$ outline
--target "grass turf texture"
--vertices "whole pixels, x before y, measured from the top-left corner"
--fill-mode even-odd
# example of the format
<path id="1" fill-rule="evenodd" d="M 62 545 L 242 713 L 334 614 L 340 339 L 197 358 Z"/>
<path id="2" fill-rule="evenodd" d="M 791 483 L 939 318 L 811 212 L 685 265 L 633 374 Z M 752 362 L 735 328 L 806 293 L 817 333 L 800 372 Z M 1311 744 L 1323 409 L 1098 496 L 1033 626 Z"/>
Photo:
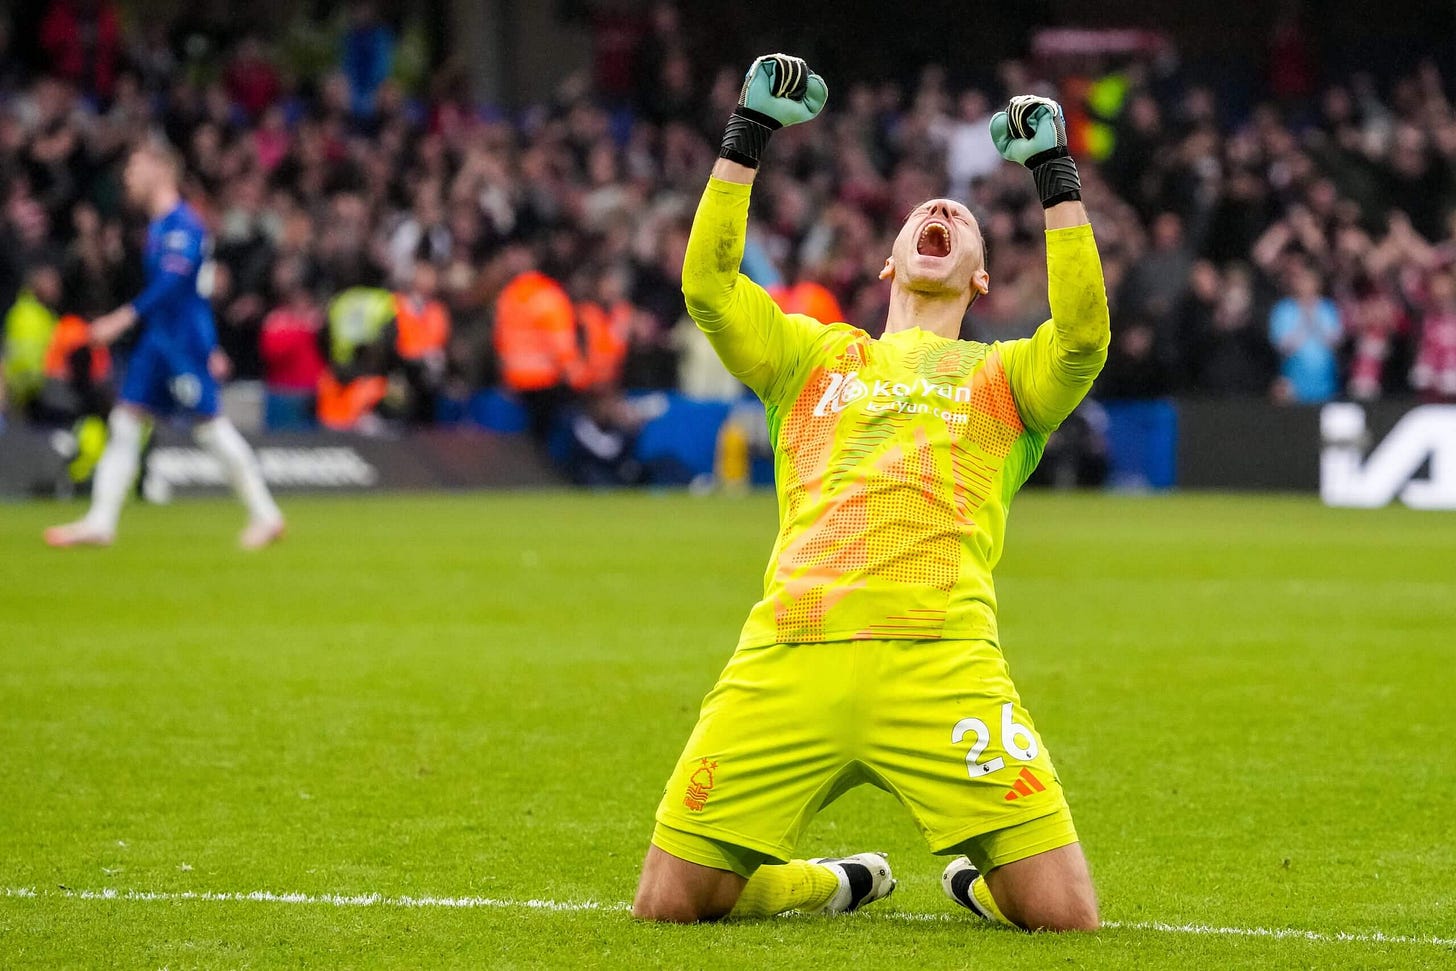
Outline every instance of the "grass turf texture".
<path id="1" fill-rule="evenodd" d="M 1091 936 L 1027 936 L 990 928 L 954 911 L 939 889 L 940 868 L 891 797 L 863 788 L 831 807 L 812 828 L 806 853 L 888 850 L 901 884 L 895 896 L 860 915 L 689 928 L 638 926 L 622 911 L 461 910 L 239 902 L 65 899 L 57 889 L 465 896 L 616 903 L 629 900 L 662 783 L 756 593 L 775 521 L 771 497 L 701 499 L 677 495 L 492 494 L 454 497 L 291 500 L 289 541 L 259 556 L 235 551 L 236 506 L 208 502 L 130 509 L 113 550 L 57 552 L 40 547 L 40 528 L 76 511 L 53 505 L 0 506 L 0 888 L 36 888 L 37 898 L 0 897 L 0 962 L 7 967 L 527 966 L 818 967 L 836 957 L 907 967 L 1441 967 L 1456 962 L 1451 946 L 1192 935 L 1122 927 Z M 1456 639 L 1456 517 L 1407 511 L 1331 512 L 1306 499 L 1198 497 L 1139 499 L 1028 494 L 1017 501 L 999 574 L 1004 646 L 1024 697 L 1056 756 L 1110 919 L 1455 938 L 1451 670 Z"/>

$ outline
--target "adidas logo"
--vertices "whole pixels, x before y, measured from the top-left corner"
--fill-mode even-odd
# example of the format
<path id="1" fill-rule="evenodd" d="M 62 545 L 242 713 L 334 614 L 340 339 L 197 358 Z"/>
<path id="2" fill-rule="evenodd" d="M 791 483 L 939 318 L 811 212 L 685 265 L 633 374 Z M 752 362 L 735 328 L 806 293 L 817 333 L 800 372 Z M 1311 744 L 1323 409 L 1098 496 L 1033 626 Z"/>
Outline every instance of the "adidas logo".
<path id="1" fill-rule="evenodd" d="M 1045 786 L 1027 767 L 1022 769 L 1011 790 L 1007 792 L 1004 798 L 1007 802 L 1023 797 L 1031 796 L 1035 792 L 1045 791 Z"/>

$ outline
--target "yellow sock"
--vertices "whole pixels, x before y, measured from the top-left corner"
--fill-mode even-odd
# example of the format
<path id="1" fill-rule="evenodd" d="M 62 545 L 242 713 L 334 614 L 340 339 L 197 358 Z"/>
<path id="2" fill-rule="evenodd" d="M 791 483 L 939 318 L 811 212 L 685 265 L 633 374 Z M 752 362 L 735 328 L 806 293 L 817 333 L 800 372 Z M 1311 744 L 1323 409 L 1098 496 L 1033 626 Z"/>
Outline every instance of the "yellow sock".
<path id="1" fill-rule="evenodd" d="M 797 909 L 813 909 L 824 906 L 839 889 L 838 877 L 828 868 L 802 860 L 796 860 L 780 865 L 765 865 L 758 868 L 745 886 L 730 915 L 734 918 L 762 918 Z"/>
<path id="2" fill-rule="evenodd" d="M 984 911 L 991 916 L 994 921 L 1013 927 L 1017 926 L 1004 915 L 996 903 L 983 877 L 977 877 L 971 885 L 971 894 Z"/>

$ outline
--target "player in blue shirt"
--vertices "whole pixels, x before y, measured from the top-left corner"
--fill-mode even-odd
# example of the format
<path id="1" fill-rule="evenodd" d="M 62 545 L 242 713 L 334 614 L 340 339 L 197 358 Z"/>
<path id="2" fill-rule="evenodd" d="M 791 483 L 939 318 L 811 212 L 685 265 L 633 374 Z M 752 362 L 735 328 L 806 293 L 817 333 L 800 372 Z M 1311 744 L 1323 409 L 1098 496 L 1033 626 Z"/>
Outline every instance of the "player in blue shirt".
<path id="1" fill-rule="evenodd" d="M 45 541 L 51 546 L 108 545 L 114 540 L 121 508 L 137 471 L 146 422 L 158 416 L 182 415 L 194 420 L 193 437 L 221 462 L 233 487 L 249 511 L 249 521 L 240 539 L 245 549 L 260 549 L 281 537 L 285 522 L 267 487 L 252 449 L 226 417 L 219 415 L 219 388 L 210 366 L 218 344 L 209 299 L 211 288 L 210 241 L 198 214 L 182 200 L 180 190 L 181 165 L 175 153 L 163 143 L 148 140 L 131 151 L 122 177 L 128 201 L 151 217 L 145 253 L 146 288 L 128 304 L 95 320 L 90 328 L 93 342 L 106 346 L 139 322 L 143 330 L 127 365 L 118 403 L 109 416 L 110 439 L 94 475 L 91 508 L 83 520 L 45 530 Z"/>

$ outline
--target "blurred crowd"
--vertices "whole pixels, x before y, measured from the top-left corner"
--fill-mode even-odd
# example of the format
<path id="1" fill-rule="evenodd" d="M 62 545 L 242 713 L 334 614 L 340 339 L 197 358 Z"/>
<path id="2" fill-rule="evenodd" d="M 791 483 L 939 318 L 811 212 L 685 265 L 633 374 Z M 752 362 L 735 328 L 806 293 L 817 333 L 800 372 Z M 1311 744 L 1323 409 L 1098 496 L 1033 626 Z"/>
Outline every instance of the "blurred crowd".
<path id="1" fill-rule="evenodd" d="M 632 95 L 604 97 L 585 74 L 564 77 L 551 101 L 511 112 L 470 102 L 462 75 L 447 69 L 411 86 L 395 69 L 400 37 L 369 3 L 354 3 L 334 30 L 332 68 L 306 73 L 256 36 L 231 37 L 200 66 L 162 30 L 125 31 L 111 0 L 44 0 L 38 35 L 46 71 L 27 70 L 6 25 L 0 23 L 0 296 L 5 312 L 4 377 L 11 415 L 56 416 L 101 407 L 113 361 L 86 347 L 84 323 L 137 294 L 142 220 L 119 197 L 119 160 L 138 133 L 159 131 L 186 157 L 186 194 L 215 231 L 213 300 L 230 374 L 266 385 L 270 424 L 358 428 L 459 418 L 481 394 L 504 387 L 541 435 L 572 401 L 605 431 L 632 425 L 617 389 L 676 389 L 701 398 L 738 395 L 686 318 L 678 281 L 690 221 L 746 64 L 710 64 L 683 47 L 681 13 L 659 4 L 632 45 Z M 1180 393 L 1304 402 L 1399 395 L 1456 400 L 1456 118 L 1441 74 L 1426 62 L 1388 83 L 1357 75 L 1323 89 L 1297 77 L 1246 116 L 1231 117 L 1213 89 L 1181 83 L 1134 54 L 1059 74 L 1008 60 L 982 88 L 955 90 L 940 67 L 926 66 L 911 84 L 836 79 L 825 117 L 776 134 L 758 183 L 745 269 L 789 309 L 878 331 L 889 294 L 877 276 L 902 217 L 918 202 L 944 193 L 966 200 L 982 220 L 993 287 L 966 321 L 965 336 L 988 340 L 1026 336 L 1047 316 L 1041 214 L 1027 173 L 999 161 L 985 127 L 1008 93 L 1044 92 L 1065 102 L 1113 305 L 1113 351 L 1095 395 L 1127 399 Z"/>

